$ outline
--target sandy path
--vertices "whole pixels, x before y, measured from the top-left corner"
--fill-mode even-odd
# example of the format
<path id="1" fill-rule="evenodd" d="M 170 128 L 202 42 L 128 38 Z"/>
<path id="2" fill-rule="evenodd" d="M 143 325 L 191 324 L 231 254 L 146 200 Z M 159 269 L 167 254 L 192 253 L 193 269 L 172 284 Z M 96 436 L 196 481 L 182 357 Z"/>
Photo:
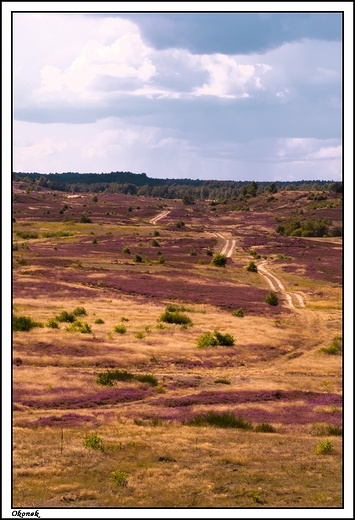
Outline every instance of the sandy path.
<path id="1" fill-rule="evenodd" d="M 263 261 L 258 264 L 258 271 L 261 275 L 265 277 L 270 286 L 272 290 L 277 291 L 279 290 L 285 297 L 288 303 L 291 308 L 295 308 L 294 299 L 295 299 L 300 307 L 305 307 L 304 299 L 300 294 L 296 293 L 290 293 L 286 292 L 285 288 L 281 281 L 265 267 L 268 263 L 267 261 Z"/>
<path id="2" fill-rule="evenodd" d="M 160 213 L 149 221 L 150 223 L 155 224 L 157 223 L 157 221 L 167 216 L 170 212 L 169 210 L 165 211 Z"/>
<path id="3" fill-rule="evenodd" d="M 234 239 L 228 239 L 226 238 L 221 234 L 217 232 L 213 234 L 225 241 L 225 243 L 220 253 L 220 254 L 224 254 L 229 258 L 231 257 L 235 249 L 236 245 L 236 240 Z"/>

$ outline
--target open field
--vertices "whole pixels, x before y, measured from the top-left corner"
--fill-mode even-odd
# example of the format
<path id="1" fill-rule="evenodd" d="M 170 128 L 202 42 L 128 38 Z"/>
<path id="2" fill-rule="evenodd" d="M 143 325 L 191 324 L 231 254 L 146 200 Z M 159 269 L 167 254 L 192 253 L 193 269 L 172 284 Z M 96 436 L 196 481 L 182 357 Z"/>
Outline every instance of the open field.
<path id="1" fill-rule="evenodd" d="M 15 182 L 13 212 L 13 315 L 28 318 L 38 326 L 13 332 L 13 507 L 30 507 L 129 507 L 342 508 L 342 239 L 339 235 L 320 238 L 282 235 L 276 232 L 277 225 L 294 216 L 329 220 L 335 228 L 342 225 L 341 196 L 329 193 L 328 206 L 318 208 L 307 199 L 308 192 L 280 192 L 270 198 L 264 193 L 248 200 L 248 210 L 238 201 L 212 205 L 208 200 L 185 206 L 181 201 L 117 194 L 99 194 L 96 201 L 92 193 L 71 194 L 46 190 L 27 193 Z M 226 267 L 211 266 L 211 260 L 220 252 L 227 254 Z M 270 305 L 264 301 L 271 290 L 277 294 L 278 305 Z M 245 269 L 252 260 L 261 268 L 254 271 Z M 182 320 L 166 319 L 168 313 Z"/>

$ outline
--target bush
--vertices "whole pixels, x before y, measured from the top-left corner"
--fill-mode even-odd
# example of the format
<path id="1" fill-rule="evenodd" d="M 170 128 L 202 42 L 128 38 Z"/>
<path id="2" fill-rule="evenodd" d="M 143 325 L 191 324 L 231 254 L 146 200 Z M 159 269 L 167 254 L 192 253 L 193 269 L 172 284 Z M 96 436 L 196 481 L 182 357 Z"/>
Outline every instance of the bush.
<path id="1" fill-rule="evenodd" d="M 181 220 L 180 220 L 176 223 L 176 227 L 179 228 L 181 228 L 185 226 L 185 223 Z"/>
<path id="2" fill-rule="evenodd" d="M 17 236 L 24 239 L 37 239 L 38 237 L 38 233 L 33 232 L 29 232 L 19 231 L 18 233 L 17 231 Z"/>
<path id="3" fill-rule="evenodd" d="M 154 239 L 151 240 L 151 245 L 154 247 L 160 247 L 160 245 L 158 241 Z"/>
<path id="4" fill-rule="evenodd" d="M 73 312 L 74 316 L 83 316 L 85 315 L 86 317 L 87 313 L 86 310 L 82 307 L 77 307 Z"/>
<path id="5" fill-rule="evenodd" d="M 226 412 L 222 413 L 218 413 L 211 411 L 204 414 L 200 414 L 195 416 L 192 420 L 188 421 L 187 424 L 193 426 L 212 426 L 222 428 L 231 428 L 252 429 L 252 426 L 250 422 L 246 421 L 241 417 L 236 417 L 231 413 Z"/>
<path id="6" fill-rule="evenodd" d="M 97 318 L 94 323 L 97 324 L 103 324 L 105 323 L 103 319 L 99 318 Z"/>
<path id="7" fill-rule="evenodd" d="M 148 374 L 144 374 L 146 375 L 137 375 L 133 377 L 138 381 L 143 383 L 147 383 L 153 386 L 157 386 L 158 385 L 158 381 L 156 377 L 154 375 Z"/>
<path id="8" fill-rule="evenodd" d="M 197 344 L 198 348 L 203 348 L 211 346 L 233 346 L 235 341 L 234 337 L 228 333 L 222 334 L 216 330 L 212 333 L 208 332 L 202 335 L 199 339 Z"/>
<path id="9" fill-rule="evenodd" d="M 85 214 L 87 213 L 82 213 L 82 215 L 80 217 L 80 223 L 90 223 L 93 221 Z"/>
<path id="10" fill-rule="evenodd" d="M 341 336 L 338 336 L 334 337 L 331 344 L 327 347 L 323 347 L 318 350 L 318 352 L 324 353 L 330 355 L 336 355 L 341 354 L 342 348 L 342 338 Z"/>
<path id="11" fill-rule="evenodd" d="M 126 254 L 130 254 L 131 252 L 129 248 L 130 247 L 125 246 L 122 250 L 122 252 Z"/>
<path id="12" fill-rule="evenodd" d="M 315 451 L 316 454 L 328 454 L 332 452 L 333 450 L 333 446 L 331 442 L 332 441 L 326 440 L 323 442 L 321 442 L 316 446 Z"/>
<path id="13" fill-rule="evenodd" d="M 102 440 L 96 433 L 92 433 L 92 434 L 85 435 L 84 441 L 83 442 L 83 446 L 87 449 L 91 449 L 100 451 L 104 452 L 105 449 L 104 444 Z"/>
<path id="14" fill-rule="evenodd" d="M 14 332 L 21 331 L 29 331 L 34 328 L 39 327 L 43 327 L 43 324 L 39 322 L 33 321 L 30 317 L 22 316 L 13 316 L 13 330 Z"/>
<path id="15" fill-rule="evenodd" d="M 250 261 L 246 268 L 247 271 L 252 272 L 258 272 L 257 266 L 254 261 Z"/>
<path id="16" fill-rule="evenodd" d="M 228 385 L 232 383 L 227 379 L 223 378 L 219 378 L 214 381 L 215 384 L 228 384 Z"/>
<path id="17" fill-rule="evenodd" d="M 127 478 L 128 476 L 129 475 L 125 472 L 121 470 L 117 470 L 113 472 L 111 472 L 111 475 L 110 480 L 116 485 L 123 487 L 127 486 L 128 482 Z"/>
<path id="18" fill-rule="evenodd" d="M 232 312 L 232 315 L 238 317 L 244 317 L 244 312 L 242 308 L 238 308 L 238 309 Z"/>
<path id="19" fill-rule="evenodd" d="M 129 381 L 134 379 L 134 375 L 131 373 L 126 371 L 114 370 L 113 371 L 107 370 L 107 371 L 100 374 L 98 376 L 96 380 L 96 383 L 101 385 L 108 386 L 112 386 L 114 385 L 116 381 Z"/>
<path id="20" fill-rule="evenodd" d="M 55 321 L 56 320 L 60 322 L 64 322 L 73 323 L 76 319 L 74 313 L 69 313 L 66 311 L 62 311 L 59 315 L 55 317 Z"/>
<path id="21" fill-rule="evenodd" d="M 184 325 L 192 325 L 192 321 L 191 320 L 188 316 L 177 311 L 172 312 L 167 310 L 161 315 L 159 320 L 166 323 Z"/>
<path id="22" fill-rule="evenodd" d="M 59 327 L 57 320 L 53 318 L 52 318 L 48 320 L 46 324 L 46 327 L 56 329 L 60 328 Z"/>
<path id="23" fill-rule="evenodd" d="M 219 267 L 225 267 L 225 266 L 227 262 L 227 257 L 225 254 L 217 253 L 213 258 L 211 262 L 211 265 Z"/>
<path id="24" fill-rule="evenodd" d="M 119 325 L 114 326 L 113 330 L 117 333 L 122 334 L 126 333 L 126 329 L 127 330 L 125 326 L 121 324 L 117 324 Z"/>
<path id="25" fill-rule="evenodd" d="M 272 291 L 270 291 L 266 297 L 264 301 L 271 306 L 277 306 L 279 302 L 279 299 L 276 293 Z"/>
<path id="26" fill-rule="evenodd" d="M 271 425 L 268 423 L 261 423 L 255 427 L 255 431 L 258 432 L 274 433 L 275 432 L 275 428 Z"/>
<path id="27" fill-rule="evenodd" d="M 92 332 L 91 328 L 89 324 L 85 322 L 84 323 L 80 322 L 82 321 L 76 320 L 74 322 L 69 325 L 66 329 L 69 333 L 70 332 L 91 333 Z"/>
<path id="28" fill-rule="evenodd" d="M 135 254 L 134 257 L 134 261 L 138 263 L 141 263 L 143 260 L 142 256 L 138 254 Z"/>

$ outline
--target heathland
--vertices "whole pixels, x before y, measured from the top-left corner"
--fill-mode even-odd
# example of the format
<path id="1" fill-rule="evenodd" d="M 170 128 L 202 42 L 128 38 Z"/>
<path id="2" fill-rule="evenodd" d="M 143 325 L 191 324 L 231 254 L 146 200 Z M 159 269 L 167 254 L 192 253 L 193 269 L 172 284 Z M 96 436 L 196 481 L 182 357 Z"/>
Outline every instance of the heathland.
<path id="1" fill-rule="evenodd" d="M 235 507 L 252 508 L 275 507 L 342 507 L 342 193 L 329 190 L 265 190 L 222 199 L 170 199 L 126 193 L 67 192 L 17 181 L 13 185 L 13 507 L 90 507 Z"/>

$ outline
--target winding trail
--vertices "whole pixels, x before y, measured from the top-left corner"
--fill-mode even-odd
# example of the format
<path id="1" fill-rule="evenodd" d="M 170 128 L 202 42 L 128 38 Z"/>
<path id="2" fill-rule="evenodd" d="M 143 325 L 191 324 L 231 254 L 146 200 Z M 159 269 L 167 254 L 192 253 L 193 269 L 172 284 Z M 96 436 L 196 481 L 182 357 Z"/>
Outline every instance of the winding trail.
<path id="1" fill-rule="evenodd" d="M 267 269 L 268 262 L 264 260 L 257 265 L 259 273 L 265 278 L 269 285 L 272 290 L 276 292 L 281 292 L 285 298 L 290 308 L 296 309 L 295 303 L 299 307 L 305 308 L 305 303 L 302 295 L 298 293 L 291 293 L 286 291 L 285 287 L 279 278 L 278 278 Z M 235 249 L 236 245 L 236 240 L 227 238 L 219 232 L 212 233 L 218 238 L 220 238 L 225 241 L 224 245 L 220 252 L 221 254 L 225 254 L 227 257 L 231 257 Z"/>
<path id="2" fill-rule="evenodd" d="M 285 288 L 281 281 L 265 267 L 268 263 L 267 261 L 263 261 L 258 264 L 258 270 L 261 275 L 266 279 L 270 286 L 272 290 L 276 291 L 280 291 L 285 297 L 288 303 L 291 308 L 295 308 L 294 301 L 295 299 L 300 307 L 305 307 L 304 299 L 300 294 L 296 293 L 290 293 L 286 292 Z"/>
<path id="3" fill-rule="evenodd" d="M 166 210 L 166 211 L 160 213 L 150 220 L 149 222 L 155 225 L 159 220 L 167 216 L 170 212 L 170 210 Z"/>

